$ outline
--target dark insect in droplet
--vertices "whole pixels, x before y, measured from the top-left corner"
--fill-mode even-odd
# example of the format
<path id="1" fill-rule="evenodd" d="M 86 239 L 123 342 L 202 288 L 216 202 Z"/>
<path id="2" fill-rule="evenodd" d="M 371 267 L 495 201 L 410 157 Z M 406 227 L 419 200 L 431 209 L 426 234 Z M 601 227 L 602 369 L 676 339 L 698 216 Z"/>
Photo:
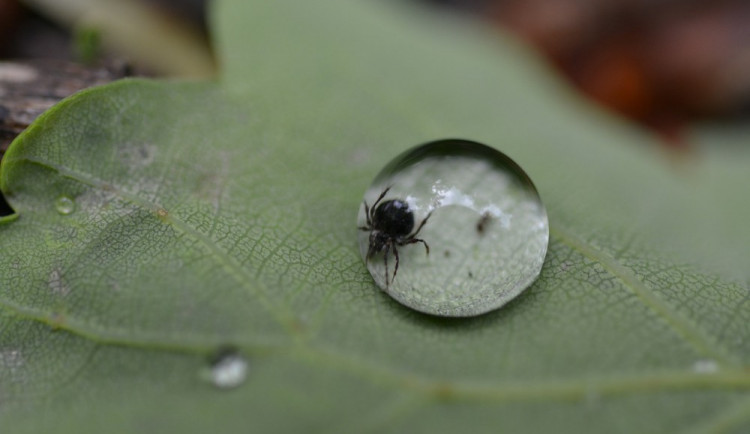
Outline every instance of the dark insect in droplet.
<path id="1" fill-rule="evenodd" d="M 393 275 L 390 281 L 395 279 L 399 265 L 399 257 L 397 246 L 404 246 L 408 244 L 423 243 L 425 247 L 427 256 L 429 253 L 429 246 L 423 239 L 415 238 L 429 218 L 431 213 L 421 221 L 416 230 L 412 232 L 415 224 L 414 215 L 405 201 L 398 199 L 391 199 L 380 203 L 390 189 L 388 186 L 380 195 L 371 207 L 364 201 L 366 220 L 366 225 L 358 228 L 363 231 L 370 231 L 367 260 L 379 252 L 384 251 L 385 276 L 386 286 L 389 286 L 388 259 L 389 253 L 392 249 L 395 260 L 395 265 Z"/>
<path id="2" fill-rule="evenodd" d="M 479 220 L 476 225 L 476 231 L 481 235 L 483 235 L 489 224 L 491 223 L 492 219 L 492 215 L 488 212 L 484 212 L 481 216 Z"/>

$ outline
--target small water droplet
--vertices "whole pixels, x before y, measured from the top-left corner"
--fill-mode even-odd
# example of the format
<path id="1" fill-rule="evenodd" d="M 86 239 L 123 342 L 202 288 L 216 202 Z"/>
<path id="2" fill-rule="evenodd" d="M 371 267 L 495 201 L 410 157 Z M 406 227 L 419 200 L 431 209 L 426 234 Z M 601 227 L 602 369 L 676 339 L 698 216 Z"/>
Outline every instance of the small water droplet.
<path id="1" fill-rule="evenodd" d="M 0 351 L 0 369 L 11 374 L 12 375 L 23 366 L 24 362 L 23 356 L 20 350 L 4 349 Z"/>
<path id="2" fill-rule="evenodd" d="M 693 363 L 692 369 L 695 373 L 702 374 L 713 374 L 718 372 L 719 368 L 718 364 L 715 360 L 707 359 L 703 359 L 697 360 Z"/>
<path id="3" fill-rule="evenodd" d="M 75 203 L 73 199 L 67 196 L 60 196 L 55 202 L 55 207 L 58 213 L 62 215 L 69 215 L 75 211 Z"/>
<path id="4" fill-rule="evenodd" d="M 396 157 L 377 176 L 365 194 L 358 217 L 360 253 L 376 283 L 397 301 L 416 310 L 435 315 L 463 317 L 479 315 L 498 308 L 517 296 L 539 276 L 547 250 L 549 231 L 546 211 L 533 184 L 523 170 L 508 157 L 493 148 L 471 141 L 453 139 L 433 142 L 413 148 Z M 429 249 L 451 253 L 428 255 Z"/>
<path id="5" fill-rule="evenodd" d="M 247 375 L 248 365 L 247 360 L 235 351 L 225 349 L 220 351 L 212 359 L 210 365 L 210 370 L 208 373 L 208 378 L 213 385 L 221 389 L 228 389 L 237 387 L 244 383 Z"/>

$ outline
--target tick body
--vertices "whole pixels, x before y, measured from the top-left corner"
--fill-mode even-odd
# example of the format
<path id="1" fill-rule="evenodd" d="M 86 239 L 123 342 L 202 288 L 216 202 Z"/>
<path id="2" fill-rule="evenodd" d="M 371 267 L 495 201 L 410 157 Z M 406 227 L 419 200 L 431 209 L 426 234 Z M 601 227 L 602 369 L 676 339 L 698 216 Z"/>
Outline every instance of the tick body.
<path id="1" fill-rule="evenodd" d="M 364 201 L 366 220 L 366 225 L 358 228 L 361 230 L 370 232 L 368 250 L 366 261 L 375 255 L 384 251 L 384 259 L 386 288 L 389 284 L 388 257 L 391 250 L 395 258 L 395 263 L 393 275 L 390 281 L 395 280 L 399 265 L 399 256 L 397 247 L 418 243 L 424 244 L 427 256 L 429 253 L 429 246 L 423 239 L 415 238 L 429 218 L 431 213 L 424 218 L 414 232 L 415 220 L 414 215 L 407 202 L 399 199 L 382 200 L 390 189 L 390 187 L 383 191 L 371 207 Z"/>

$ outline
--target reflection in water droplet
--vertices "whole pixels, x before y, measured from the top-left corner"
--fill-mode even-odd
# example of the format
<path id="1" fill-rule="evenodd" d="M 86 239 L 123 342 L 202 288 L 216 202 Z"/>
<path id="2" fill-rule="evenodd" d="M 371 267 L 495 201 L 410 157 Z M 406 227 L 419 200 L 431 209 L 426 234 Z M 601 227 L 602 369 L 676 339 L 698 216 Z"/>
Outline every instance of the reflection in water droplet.
<path id="1" fill-rule="evenodd" d="M 404 305 L 429 314 L 461 317 L 478 315 L 498 308 L 517 296 L 533 282 L 539 274 L 546 254 L 549 232 L 546 211 L 530 179 L 518 165 L 499 151 L 478 143 L 462 140 L 442 140 L 416 147 L 396 157 L 381 171 L 365 194 L 364 201 L 370 207 L 369 220 L 363 204 L 358 216 L 359 236 L 360 252 L 376 283 L 389 294 Z M 438 254 L 427 255 L 427 246 Z"/>
<path id="2" fill-rule="evenodd" d="M 695 373 L 702 374 L 712 374 L 717 372 L 719 368 L 718 364 L 715 360 L 707 359 L 702 359 L 700 360 L 696 360 L 693 365 L 692 368 Z"/>
<path id="3" fill-rule="evenodd" d="M 247 360 L 236 352 L 232 350 L 222 350 L 212 361 L 209 375 L 209 379 L 214 386 L 223 389 L 235 388 L 242 384 L 246 379 L 248 366 Z"/>
<path id="4" fill-rule="evenodd" d="M 55 207 L 58 213 L 62 215 L 69 215 L 75 211 L 75 204 L 74 200 L 67 196 L 60 196 L 55 202 Z"/>

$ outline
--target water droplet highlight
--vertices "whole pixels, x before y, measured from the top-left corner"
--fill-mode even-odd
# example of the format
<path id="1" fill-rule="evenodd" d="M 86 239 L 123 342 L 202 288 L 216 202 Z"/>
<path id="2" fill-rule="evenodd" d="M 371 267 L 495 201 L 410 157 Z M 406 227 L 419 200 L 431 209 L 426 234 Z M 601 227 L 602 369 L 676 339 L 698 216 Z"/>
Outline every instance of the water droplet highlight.
<path id="1" fill-rule="evenodd" d="M 718 364 L 715 360 L 707 359 L 703 359 L 699 360 L 696 360 L 693 364 L 692 368 L 694 373 L 703 374 L 713 374 L 718 372 L 719 368 Z"/>
<path id="2" fill-rule="evenodd" d="M 522 169 L 508 157 L 493 148 L 467 140 L 451 139 L 428 143 L 411 149 L 396 157 L 380 172 L 365 193 L 358 217 L 360 253 L 377 285 L 399 302 L 418 311 L 439 316 L 462 317 L 476 316 L 498 308 L 516 297 L 538 277 L 546 254 L 549 237 L 549 227 L 546 211 L 532 182 Z"/>
<path id="3" fill-rule="evenodd" d="M 73 199 L 67 196 L 60 196 L 55 202 L 55 207 L 58 213 L 62 215 L 67 215 L 72 214 L 75 210 L 75 203 Z"/>
<path id="4" fill-rule="evenodd" d="M 248 367 L 248 361 L 234 350 L 223 350 L 211 359 L 210 370 L 207 375 L 210 382 L 215 386 L 221 389 L 231 389 L 239 386 L 246 380 Z"/>

